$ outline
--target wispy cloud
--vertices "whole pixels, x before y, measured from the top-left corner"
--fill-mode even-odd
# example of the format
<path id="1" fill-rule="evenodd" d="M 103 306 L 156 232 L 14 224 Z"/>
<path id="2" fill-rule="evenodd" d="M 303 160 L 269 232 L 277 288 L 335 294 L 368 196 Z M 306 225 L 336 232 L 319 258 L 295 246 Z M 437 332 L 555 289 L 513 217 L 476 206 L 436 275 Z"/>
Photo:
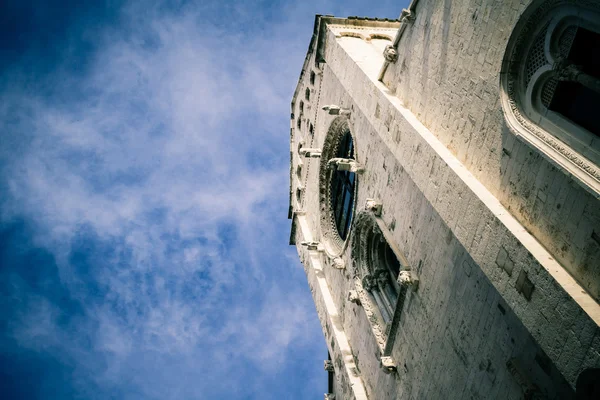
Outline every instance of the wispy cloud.
<path id="1" fill-rule="evenodd" d="M 52 68 L 8 64 L 0 78 L 0 169 L 2 252 L 1 289 L 6 295 L 0 344 L 4 354 L 32 353 L 31 363 L 50 357 L 65 371 L 62 381 L 52 372 L 37 378 L 36 383 L 65 397 L 86 398 L 216 398 L 224 393 L 239 398 L 309 398 L 324 391 L 326 377 L 317 363 L 308 367 L 296 363 L 305 357 L 324 358 L 326 352 L 303 272 L 292 249 L 287 247 L 287 194 L 289 101 L 311 34 L 313 13 L 321 11 L 315 4 L 221 3 L 125 3 L 108 24 L 89 27 L 81 20 L 65 39 Z M 399 12 L 393 3 L 373 11 L 363 6 L 364 14 Z M 341 11 L 330 4 L 323 13 Z M 81 56 L 87 45 L 94 49 Z M 22 60 L 35 60 L 35 53 Z M 73 58 L 83 63 L 74 67 Z"/>

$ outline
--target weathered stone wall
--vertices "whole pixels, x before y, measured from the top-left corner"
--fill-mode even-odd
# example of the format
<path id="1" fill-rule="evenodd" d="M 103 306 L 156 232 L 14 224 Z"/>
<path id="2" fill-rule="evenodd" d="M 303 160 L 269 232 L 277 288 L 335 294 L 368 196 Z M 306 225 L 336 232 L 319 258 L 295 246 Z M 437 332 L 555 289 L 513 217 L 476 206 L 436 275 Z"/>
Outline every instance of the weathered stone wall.
<path id="1" fill-rule="evenodd" d="M 502 203 L 596 299 L 600 299 L 600 203 L 597 193 L 593 196 L 561 169 L 553 165 L 536 150 L 517 137 L 506 125 L 500 101 L 499 75 L 506 47 L 514 26 L 531 1 L 509 0 L 484 1 L 480 0 L 454 1 L 420 0 L 415 11 L 416 18 L 405 31 L 398 46 L 399 59 L 387 69 L 384 82 L 416 116 Z"/>
<path id="2" fill-rule="evenodd" d="M 364 40 L 369 33 L 365 26 L 355 30 L 363 37 L 342 36 L 339 32 L 352 30 L 347 20 L 332 21 L 324 43 L 325 63 L 316 66 L 313 57 L 308 60 L 295 98 L 292 125 L 292 171 L 302 164 L 300 179 L 293 174 L 293 194 L 300 183 L 304 189 L 299 202 L 293 195 L 295 242 L 304 265 L 336 373 L 335 391 L 341 399 L 463 399 L 522 398 L 525 391 L 534 385 L 549 398 L 571 398 L 574 382 L 583 368 L 600 366 L 599 306 L 572 279 L 511 215 L 494 195 L 490 177 L 485 179 L 434 131 L 435 136 L 420 122 L 427 106 L 444 115 L 445 107 L 428 103 L 420 114 L 402 98 L 418 119 L 376 78 L 383 60 Z M 350 124 L 355 141 L 356 159 L 366 167 L 366 172 L 359 177 L 355 216 L 363 207 L 367 198 L 376 198 L 383 203 L 382 219 L 391 233 L 393 240 L 420 278 L 419 289 L 408 293 L 391 355 L 398 365 L 398 373 L 385 374 L 379 364 L 381 353 L 363 307 L 347 301 L 348 291 L 355 288 L 351 238 L 343 256 L 346 269 L 333 268 L 333 261 L 322 251 L 308 251 L 300 242 L 321 240 L 319 189 L 319 158 L 300 158 L 297 151 L 299 141 L 306 148 L 322 148 L 329 127 L 334 118 L 320 108 L 335 104 L 352 110 Z M 533 291 L 526 295 L 518 278 L 524 274 Z M 315 83 L 310 83 L 310 71 L 315 71 Z M 305 99 L 305 88 L 310 89 L 310 100 Z M 587 211 L 587 204 L 581 209 L 582 217 Z M 365 395 L 355 393 L 357 386 Z M 304 104 L 300 114 L 300 99 Z"/>

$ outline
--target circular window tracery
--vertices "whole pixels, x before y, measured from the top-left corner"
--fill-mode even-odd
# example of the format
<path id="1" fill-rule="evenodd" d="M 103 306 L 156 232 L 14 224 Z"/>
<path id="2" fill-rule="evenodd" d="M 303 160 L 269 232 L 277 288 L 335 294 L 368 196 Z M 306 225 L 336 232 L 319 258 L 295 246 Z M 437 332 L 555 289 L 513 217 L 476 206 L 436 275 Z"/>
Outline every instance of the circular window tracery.
<path id="1" fill-rule="evenodd" d="M 600 119 L 594 111 L 600 108 L 600 31 L 600 5 L 597 1 L 585 0 L 575 3 L 564 0 L 539 0 L 533 2 L 517 24 L 509 41 L 501 73 L 502 101 L 506 119 L 509 125 L 531 144 L 555 162 L 564 167 L 588 186 L 600 192 Z"/>
<path id="2" fill-rule="evenodd" d="M 321 218 L 320 217 L 321 234 L 326 252 L 331 256 L 336 257 L 340 255 L 345 248 L 350 230 L 354 213 L 358 182 L 356 172 L 339 170 L 327 164 L 332 158 L 355 159 L 355 144 L 346 116 L 339 116 L 331 124 L 324 143 L 320 163 L 320 174 L 319 191 Z"/>

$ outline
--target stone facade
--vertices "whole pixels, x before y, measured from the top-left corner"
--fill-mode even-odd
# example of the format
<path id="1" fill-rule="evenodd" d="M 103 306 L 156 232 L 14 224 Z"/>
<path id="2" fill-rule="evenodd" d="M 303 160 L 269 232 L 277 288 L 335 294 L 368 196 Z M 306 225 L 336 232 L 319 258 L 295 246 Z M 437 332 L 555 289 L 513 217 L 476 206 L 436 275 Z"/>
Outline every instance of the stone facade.
<path id="1" fill-rule="evenodd" d="M 292 104 L 290 160 L 290 192 L 291 244 L 296 244 L 320 318 L 331 359 L 325 368 L 330 375 L 329 399 L 468 399 L 573 398 L 581 373 L 600 366 L 600 193 L 593 179 L 561 161 L 516 130 L 508 120 L 501 77 L 516 25 L 534 12 L 541 2 L 468 0 L 464 2 L 415 0 L 397 21 L 317 16 L 313 35 Z M 355 173 L 356 185 L 350 233 L 345 240 L 337 236 L 330 210 L 329 176 L 337 168 Z M 390 247 L 400 264 L 391 314 L 384 317 L 381 297 L 374 288 L 379 272 L 369 270 L 373 232 Z M 334 159 L 337 137 L 349 128 L 354 142 L 354 159 Z"/>

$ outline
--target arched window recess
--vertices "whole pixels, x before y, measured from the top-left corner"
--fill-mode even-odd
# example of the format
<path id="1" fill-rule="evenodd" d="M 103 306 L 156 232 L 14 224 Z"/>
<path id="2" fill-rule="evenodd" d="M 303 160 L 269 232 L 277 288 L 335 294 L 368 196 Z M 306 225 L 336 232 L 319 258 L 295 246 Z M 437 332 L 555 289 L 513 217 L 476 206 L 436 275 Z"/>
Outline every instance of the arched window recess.
<path id="1" fill-rule="evenodd" d="M 358 215 L 354 227 L 352 239 L 352 259 L 354 268 L 353 272 L 355 277 L 355 289 L 348 294 L 348 300 L 362 306 L 365 312 L 381 352 L 381 365 L 387 373 L 395 370 L 395 365 L 391 355 L 398 328 L 402 320 L 402 312 L 409 289 L 416 290 L 420 281 L 411 269 L 404 255 L 394 245 L 391 233 L 379 216 L 381 212 L 381 204 L 370 198 L 365 205 L 365 210 Z"/>
<path id="2" fill-rule="evenodd" d="M 600 193 L 600 84 L 600 3 L 591 1 L 572 2 L 565 0 L 536 0 L 526 11 L 516 27 L 509 41 L 501 73 L 503 109 L 509 126 L 556 164 L 566 169 L 595 193 Z"/>

